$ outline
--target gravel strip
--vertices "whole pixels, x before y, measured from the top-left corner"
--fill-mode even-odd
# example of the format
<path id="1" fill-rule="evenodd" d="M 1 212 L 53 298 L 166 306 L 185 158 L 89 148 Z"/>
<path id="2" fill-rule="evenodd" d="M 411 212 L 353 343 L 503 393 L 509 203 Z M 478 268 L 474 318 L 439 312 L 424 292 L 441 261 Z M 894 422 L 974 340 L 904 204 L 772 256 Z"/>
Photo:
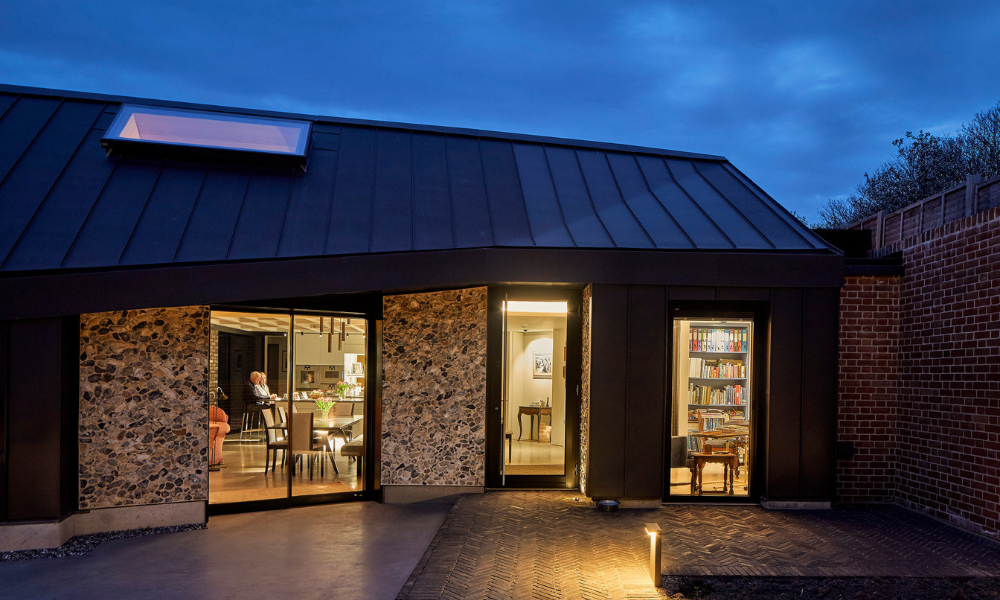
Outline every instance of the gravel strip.
<path id="1" fill-rule="evenodd" d="M 73 537 L 60 547 L 48 549 L 29 550 L 0 552 L 0 562 L 15 561 L 48 558 L 60 558 L 86 555 L 98 546 L 101 542 L 113 540 L 169 533 L 206 529 L 207 524 L 192 524 L 190 525 L 126 530 L 91 534 Z"/>

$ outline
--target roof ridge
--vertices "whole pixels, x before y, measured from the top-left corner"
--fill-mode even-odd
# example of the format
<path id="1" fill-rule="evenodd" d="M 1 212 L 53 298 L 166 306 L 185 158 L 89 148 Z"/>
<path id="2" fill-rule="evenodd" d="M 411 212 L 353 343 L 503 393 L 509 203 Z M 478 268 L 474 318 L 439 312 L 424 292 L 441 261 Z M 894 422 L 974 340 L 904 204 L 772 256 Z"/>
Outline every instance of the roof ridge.
<path id="1" fill-rule="evenodd" d="M 728 162 L 724 156 L 616 143 L 479 129 L 448 126 L 362 119 L 238 107 L 126 96 L 22 86 L 0 83 L 0 92 L 58 98 L 97 101 L 112 103 L 132 103 L 148 106 L 210 111 L 288 119 L 307 120 L 317 123 L 341 124 L 430 132 L 444 134 L 558 145 L 693 159 Z"/>

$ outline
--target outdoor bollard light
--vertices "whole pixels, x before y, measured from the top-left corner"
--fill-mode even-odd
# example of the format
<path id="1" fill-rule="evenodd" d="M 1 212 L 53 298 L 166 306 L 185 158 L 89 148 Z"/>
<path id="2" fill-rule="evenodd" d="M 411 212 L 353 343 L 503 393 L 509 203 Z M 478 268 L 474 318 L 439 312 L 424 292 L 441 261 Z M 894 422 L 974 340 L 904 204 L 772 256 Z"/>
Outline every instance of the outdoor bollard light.
<path id="1" fill-rule="evenodd" d="M 655 523 L 645 523 L 645 531 L 650 535 L 650 550 L 649 575 L 655 587 L 660 587 L 661 581 L 661 559 L 662 539 L 660 533 L 660 527 Z"/>

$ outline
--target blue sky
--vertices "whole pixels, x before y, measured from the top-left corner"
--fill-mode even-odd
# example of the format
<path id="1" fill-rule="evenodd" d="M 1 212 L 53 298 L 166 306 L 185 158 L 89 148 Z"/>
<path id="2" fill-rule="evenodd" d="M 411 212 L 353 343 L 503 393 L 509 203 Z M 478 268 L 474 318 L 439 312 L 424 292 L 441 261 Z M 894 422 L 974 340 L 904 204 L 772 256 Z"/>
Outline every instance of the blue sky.
<path id="1" fill-rule="evenodd" d="M 724 155 L 787 207 L 813 219 L 826 199 L 850 194 L 864 174 L 892 155 L 891 140 L 920 129 L 949 134 L 1000 99 L 1000 2 L 540 2 L 172 2 L 132 2 L 7 2 L 0 10 L 0 82 L 13 84 L 330 115 L 465 127 L 623 143 Z"/>

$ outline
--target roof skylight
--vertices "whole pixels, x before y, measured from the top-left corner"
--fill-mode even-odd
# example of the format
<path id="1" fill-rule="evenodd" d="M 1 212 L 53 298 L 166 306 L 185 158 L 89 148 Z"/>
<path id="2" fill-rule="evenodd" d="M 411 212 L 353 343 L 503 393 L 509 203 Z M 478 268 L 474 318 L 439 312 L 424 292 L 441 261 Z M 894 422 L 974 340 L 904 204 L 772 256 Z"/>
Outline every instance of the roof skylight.
<path id="1" fill-rule="evenodd" d="M 200 150 L 199 154 L 220 152 L 226 154 L 235 152 L 278 157 L 292 157 L 304 163 L 311 122 L 189 110 L 130 105 L 124 105 L 102 140 L 102 145 L 110 151 L 117 149 L 146 151 L 158 147 L 181 147 Z"/>

